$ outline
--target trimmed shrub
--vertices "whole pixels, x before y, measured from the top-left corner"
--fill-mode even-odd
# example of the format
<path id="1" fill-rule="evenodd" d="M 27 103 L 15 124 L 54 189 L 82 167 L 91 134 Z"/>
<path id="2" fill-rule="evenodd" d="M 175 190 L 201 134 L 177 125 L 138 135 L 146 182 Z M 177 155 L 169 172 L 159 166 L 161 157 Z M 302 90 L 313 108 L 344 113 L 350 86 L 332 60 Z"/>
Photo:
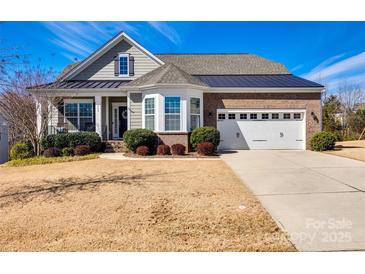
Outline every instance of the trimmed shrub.
<path id="1" fill-rule="evenodd" d="M 162 144 L 157 147 L 157 151 L 156 154 L 159 155 L 169 155 L 170 153 L 170 147 L 167 145 Z"/>
<path id="2" fill-rule="evenodd" d="M 55 138 L 56 134 L 51 134 L 46 136 L 41 139 L 41 146 L 45 149 L 52 147 L 56 146 L 55 145 Z"/>
<path id="3" fill-rule="evenodd" d="M 171 146 L 171 153 L 174 155 L 184 155 L 185 153 L 186 147 L 184 145 L 180 144 L 175 144 Z"/>
<path id="4" fill-rule="evenodd" d="M 10 151 L 10 157 L 12 160 L 16 160 L 29 158 L 33 156 L 33 152 L 29 145 L 28 145 L 24 143 L 20 143 L 13 145 Z"/>
<path id="5" fill-rule="evenodd" d="M 220 142 L 220 132 L 216 129 L 213 127 L 202 127 L 194 129 L 190 137 L 190 142 L 193 149 L 196 149 L 197 145 L 204 142 L 210 142 L 214 145 L 214 149 L 216 150 Z"/>
<path id="6" fill-rule="evenodd" d="M 149 148 L 146 146 L 139 146 L 136 150 L 136 154 L 142 156 L 147 156 L 149 153 Z"/>
<path id="7" fill-rule="evenodd" d="M 63 133 L 48 135 L 41 140 L 42 147 L 46 149 L 50 147 L 56 147 L 60 149 L 67 147 L 74 148 L 79 145 L 88 145 L 92 151 L 98 151 L 102 147 L 101 140 L 100 136 L 95 132 L 78 132 L 74 133 Z"/>
<path id="8" fill-rule="evenodd" d="M 198 143 L 196 150 L 198 154 L 203 155 L 213 155 L 215 151 L 215 146 L 210 142 L 204 142 L 199 144 Z"/>
<path id="9" fill-rule="evenodd" d="M 77 145 L 74 149 L 73 151 L 74 155 L 79 156 L 81 156 L 86 155 L 91 153 L 91 150 L 89 145 Z"/>
<path id="10" fill-rule="evenodd" d="M 321 132 L 314 134 L 310 140 L 310 145 L 312 150 L 316 151 L 320 151 L 333 150 L 335 146 L 336 141 L 336 137 L 333 133 L 323 131 L 325 132 Z"/>
<path id="11" fill-rule="evenodd" d="M 123 139 L 125 143 L 127 148 L 131 151 L 136 152 L 136 149 L 140 146 L 147 146 L 151 152 L 155 149 L 157 141 L 157 137 L 155 133 L 153 131 L 146 129 L 133 129 L 126 131 L 123 135 Z"/>
<path id="12" fill-rule="evenodd" d="M 57 157 L 61 155 L 61 152 L 59 148 L 55 147 L 51 147 L 44 150 L 43 155 L 43 156 L 48 158 L 49 157 Z"/>
<path id="13" fill-rule="evenodd" d="M 61 151 L 61 156 L 73 156 L 73 148 L 69 147 L 64 147 Z"/>

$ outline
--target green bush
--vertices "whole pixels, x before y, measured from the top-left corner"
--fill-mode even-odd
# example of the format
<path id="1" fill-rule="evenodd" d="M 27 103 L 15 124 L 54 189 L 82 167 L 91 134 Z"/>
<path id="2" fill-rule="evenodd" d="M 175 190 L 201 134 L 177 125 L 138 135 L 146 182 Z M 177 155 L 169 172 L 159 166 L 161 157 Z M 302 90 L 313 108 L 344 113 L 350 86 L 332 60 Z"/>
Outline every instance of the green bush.
<path id="1" fill-rule="evenodd" d="M 20 143 L 13 145 L 10 151 L 10 156 L 12 160 L 19 160 L 29 158 L 33 156 L 33 152 L 29 145 L 28 145 L 24 143 Z"/>
<path id="2" fill-rule="evenodd" d="M 336 140 L 337 140 L 335 135 L 333 133 L 324 131 L 322 132 L 321 132 L 314 134 L 310 140 L 310 145 L 312 150 L 316 151 L 320 151 L 333 150 L 335 146 Z"/>
<path id="3" fill-rule="evenodd" d="M 79 145 L 88 145 L 92 151 L 96 151 L 100 149 L 101 145 L 101 139 L 99 135 L 95 132 L 77 132 L 75 133 L 64 133 L 49 135 L 42 139 L 41 143 L 44 149 L 52 147 L 56 147 L 62 149 L 66 147 L 70 148 L 74 148 Z"/>
<path id="4" fill-rule="evenodd" d="M 142 146 L 146 146 L 148 147 L 150 152 L 156 151 L 155 150 L 155 149 L 157 142 L 157 138 L 156 134 L 152 131 L 147 129 L 133 129 L 125 132 L 123 136 L 123 139 L 128 149 L 134 152 L 136 151 L 137 147 Z"/>
<path id="5" fill-rule="evenodd" d="M 61 156 L 73 156 L 73 148 L 69 147 L 64 147 L 61 151 Z"/>
<path id="6" fill-rule="evenodd" d="M 220 142 L 220 132 L 216 129 L 212 127 L 202 127 L 194 129 L 190 137 L 190 142 L 193 149 L 196 149 L 197 145 L 204 142 L 209 142 L 213 144 L 215 149 L 216 150 Z"/>

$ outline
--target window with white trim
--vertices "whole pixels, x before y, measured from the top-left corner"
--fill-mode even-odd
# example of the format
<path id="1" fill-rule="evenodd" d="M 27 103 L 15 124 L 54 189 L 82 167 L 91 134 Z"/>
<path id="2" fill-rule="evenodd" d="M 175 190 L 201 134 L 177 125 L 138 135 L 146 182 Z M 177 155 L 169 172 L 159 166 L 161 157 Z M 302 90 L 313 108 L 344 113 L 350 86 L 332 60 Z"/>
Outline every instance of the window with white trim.
<path id="1" fill-rule="evenodd" d="M 294 113 L 294 119 L 301 119 L 301 113 Z"/>
<path id="2" fill-rule="evenodd" d="M 64 104 L 64 113 L 65 123 L 67 123 L 69 131 L 94 131 L 93 110 L 93 102 L 88 102 L 66 101 Z"/>
<path id="3" fill-rule="evenodd" d="M 250 115 L 250 119 L 253 120 L 257 119 L 257 113 L 251 113 Z"/>
<path id="4" fill-rule="evenodd" d="M 218 116 L 219 121 L 220 120 L 224 120 L 226 116 L 225 115 L 224 113 L 219 113 Z"/>
<path id="5" fill-rule="evenodd" d="M 191 131 L 195 129 L 200 127 L 200 98 L 190 98 L 190 129 Z"/>
<path id="6" fill-rule="evenodd" d="M 279 119 L 279 113 L 272 113 L 271 115 L 271 119 L 275 120 Z"/>
<path id="7" fill-rule="evenodd" d="M 262 113 L 261 117 L 262 117 L 263 120 L 265 120 L 269 119 L 269 114 L 267 113 Z"/>
<path id="8" fill-rule="evenodd" d="M 181 115 L 180 106 L 180 97 L 175 96 L 177 97 L 165 97 L 165 131 L 179 131 L 180 129 L 180 119 Z"/>
<path id="9" fill-rule="evenodd" d="M 145 127 L 146 129 L 155 130 L 155 98 L 145 98 L 145 103 L 144 107 L 145 115 Z"/>
<path id="10" fill-rule="evenodd" d="M 236 118 L 235 116 L 237 116 L 233 113 L 229 113 L 228 115 L 228 119 L 231 119 L 232 120 Z"/>
<path id="11" fill-rule="evenodd" d="M 247 114 L 245 113 L 241 113 L 240 115 L 240 119 L 243 120 L 247 119 Z"/>
<path id="12" fill-rule="evenodd" d="M 129 54 L 119 54 L 119 76 L 129 76 Z"/>
<path id="13" fill-rule="evenodd" d="M 291 119 L 291 114 L 289 113 L 284 113 L 283 115 L 283 119 Z"/>

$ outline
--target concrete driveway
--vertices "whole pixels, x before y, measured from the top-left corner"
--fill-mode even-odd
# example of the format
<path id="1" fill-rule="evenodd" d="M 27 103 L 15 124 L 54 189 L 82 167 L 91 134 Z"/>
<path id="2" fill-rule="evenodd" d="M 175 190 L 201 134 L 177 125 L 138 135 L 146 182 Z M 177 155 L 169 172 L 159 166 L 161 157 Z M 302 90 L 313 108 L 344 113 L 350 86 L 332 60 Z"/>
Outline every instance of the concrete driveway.
<path id="1" fill-rule="evenodd" d="M 233 151 L 222 154 L 222 158 L 244 182 L 257 197 L 283 230 L 287 231 L 292 241 L 300 251 L 329 251 L 352 250 L 365 250 L 365 163 L 341 157 L 308 151 Z"/>

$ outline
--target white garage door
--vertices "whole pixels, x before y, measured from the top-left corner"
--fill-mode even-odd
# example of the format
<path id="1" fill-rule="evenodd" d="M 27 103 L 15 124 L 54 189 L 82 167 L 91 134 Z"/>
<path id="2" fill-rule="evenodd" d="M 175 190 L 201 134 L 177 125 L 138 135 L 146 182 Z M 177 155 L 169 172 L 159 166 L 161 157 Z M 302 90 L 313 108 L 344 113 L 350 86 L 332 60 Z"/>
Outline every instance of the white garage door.
<path id="1" fill-rule="evenodd" d="M 305 110 L 260 110 L 250 109 L 252 110 L 241 109 L 229 110 L 220 108 L 217 112 L 217 127 L 221 135 L 221 142 L 219 148 L 224 150 L 237 149 L 305 149 Z"/>

